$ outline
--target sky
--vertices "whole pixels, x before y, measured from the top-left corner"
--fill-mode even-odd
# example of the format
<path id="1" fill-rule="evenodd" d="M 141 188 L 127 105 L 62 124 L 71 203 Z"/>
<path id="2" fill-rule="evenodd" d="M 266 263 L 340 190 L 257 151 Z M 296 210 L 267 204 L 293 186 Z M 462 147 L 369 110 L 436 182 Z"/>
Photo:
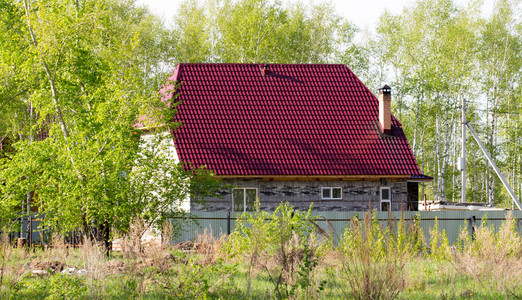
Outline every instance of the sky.
<path id="1" fill-rule="evenodd" d="M 367 28 L 373 31 L 380 15 L 386 10 L 394 14 L 400 13 L 412 1 L 400 0 L 332 0 L 340 15 L 353 22 L 358 27 L 362 29 Z M 182 0 L 136 0 L 138 4 L 148 6 L 153 13 L 162 17 L 168 22 L 176 13 Z M 489 16 L 493 8 L 495 0 L 484 0 L 482 16 Z M 466 6 L 469 1 L 463 0 L 456 0 L 456 3 Z M 314 2 L 320 2 L 319 0 L 315 0 Z"/>

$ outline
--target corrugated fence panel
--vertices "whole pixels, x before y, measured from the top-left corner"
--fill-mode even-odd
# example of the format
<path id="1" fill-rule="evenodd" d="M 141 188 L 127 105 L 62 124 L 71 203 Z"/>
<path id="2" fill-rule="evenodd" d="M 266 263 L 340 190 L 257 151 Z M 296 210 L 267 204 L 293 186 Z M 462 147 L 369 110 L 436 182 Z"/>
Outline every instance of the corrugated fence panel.
<path id="1" fill-rule="evenodd" d="M 235 227 L 235 220 L 240 217 L 241 213 L 215 212 L 191 212 L 191 219 L 195 222 L 189 221 L 190 222 L 185 221 L 182 230 L 177 235 L 172 242 L 181 242 L 189 240 L 194 240 L 197 234 L 202 234 L 206 231 L 208 234 L 212 233 L 214 237 L 219 237 L 220 235 L 229 233 L 233 231 Z"/>
<path id="2" fill-rule="evenodd" d="M 385 225 L 390 224 L 395 226 L 402 216 L 408 222 L 412 222 L 417 217 L 424 232 L 424 236 L 428 239 L 430 230 L 435 224 L 435 220 L 438 220 L 439 230 L 446 232 L 450 244 L 456 243 L 461 230 L 465 230 L 466 233 L 471 235 L 472 231 L 472 225 L 480 226 L 483 220 L 487 220 L 486 225 L 493 226 L 498 230 L 509 212 L 516 221 L 518 232 L 522 234 L 522 211 L 428 211 L 430 212 L 422 211 L 420 212 L 375 212 L 375 216 L 381 225 Z M 240 213 L 216 212 L 193 212 L 191 218 L 197 222 L 190 222 L 183 226 L 183 230 L 172 242 L 180 242 L 194 239 L 197 232 L 201 234 L 206 229 L 208 233 L 212 232 L 215 237 L 234 231 L 236 219 L 240 217 Z M 313 212 L 312 215 L 316 218 L 316 222 L 320 227 L 329 232 L 333 232 L 337 239 L 340 238 L 345 229 L 350 226 L 350 222 L 356 215 L 361 220 L 364 216 L 365 212 Z"/>

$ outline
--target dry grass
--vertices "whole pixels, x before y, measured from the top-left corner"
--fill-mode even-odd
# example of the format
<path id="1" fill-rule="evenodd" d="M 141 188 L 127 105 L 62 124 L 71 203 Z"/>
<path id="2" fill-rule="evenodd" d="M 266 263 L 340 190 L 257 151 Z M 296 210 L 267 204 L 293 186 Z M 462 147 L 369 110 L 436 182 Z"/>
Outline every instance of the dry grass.
<path id="1" fill-rule="evenodd" d="M 194 240 L 193 247 L 194 252 L 202 257 L 201 264 L 206 265 L 213 264 L 219 259 L 224 259 L 225 255 L 222 249 L 224 243 L 226 239 L 226 235 L 220 234 L 220 237 L 215 237 L 213 233 L 212 229 L 205 228 L 202 234 L 200 234 L 197 232 Z"/>
<path id="2" fill-rule="evenodd" d="M 460 246 L 451 247 L 451 256 L 442 260 L 443 255 L 428 254 L 417 245 L 423 238 L 414 232 L 418 229 L 404 225 L 404 232 L 374 222 L 369 214 L 363 220 L 354 221 L 341 240 L 341 247 L 325 248 L 325 241 L 317 240 L 315 234 L 298 235 L 290 224 L 281 219 L 270 240 L 263 238 L 249 240 L 247 251 L 233 257 L 227 250 L 226 238 L 222 235 L 217 238 L 209 229 L 197 235 L 193 242 L 185 243 L 184 251 L 173 250 L 167 237 L 156 243 L 143 243 L 142 235 L 147 229 L 138 222 L 125 240 L 125 252 L 111 254 L 112 258 L 106 257 L 103 247 L 87 238 L 79 249 L 67 248 L 59 236 L 53 238 L 53 247 L 31 251 L 16 248 L 6 242 L 7 236 L 1 237 L 0 254 L 1 277 L 0 298 L 40 281 L 49 283 L 59 277 L 51 274 L 40 278 L 27 275 L 32 269 L 54 264 L 88 270 L 86 275 L 67 277 L 86 289 L 81 294 L 87 298 L 100 299 L 114 297 L 137 298 L 141 297 L 218 298 L 235 298 L 260 299 L 268 297 L 294 299 L 344 298 L 359 299 L 392 299 L 398 297 L 434 298 L 457 297 L 493 297 L 522 298 L 522 241 L 512 219 L 508 219 L 497 231 L 488 227 L 476 227 L 474 240 L 470 239 L 468 231 L 463 232 Z M 165 225 L 161 236 L 170 237 L 173 230 Z M 444 240 L 444 234 L 433 230 L 430 234 Z M 42 297 L 51 294 L 43 288 Z M 115 286 L 125 291 L 115 291 Z"/>
<path id="3" fill-rule="evenodd" d="M 468 238 L 462 238 L 463 241 L 460 249 L 453 248 L 453 255 L 455 267 L 459 273 L 467 275 L 473 278 L 483 289 L 500 291 L 513 297 L 520 298 L 522 295 L 522 244 L 520 235 L 516 231 L 516 223 L 509 214 L 507 218 L 497 233 L 494 228 L 483 226 L 475 227 L 474 241 Z M 464 236 L 468 232 L 462 232 L 460 236 Z"/>
<path id="4" fill-rule="evenodd" d="M 6 264 L 10 259 L 12 255 L 13 251 L 13 248 L 11 244 L 10 246 L 8 235 L 7 233 L 2 233 L 0 236 L 0 287 L 3 287 L 4 278 L 7 273 L 7 268 Z"/>
<path id="5" fill-rule="evenodd" d="M 107 259 L 105 251 L 96 241 L 92 241 L 85 236 L 83 244 L 81 247 L 80 256 L 83 263 L 83 267 L 87 270 L 86 279 L 87 286 L 89 287 L 90 293 L 90 298 L 95 299 L 99 299 L 103 298 L 105 287 L 105 281 L 107 274 L 105 267 Z"/>
<path id="6" fill-rule="evenodd" d="M 121 247 L 124 257 L 134 259 L 142 258 L 144 253 L 144 249 L 142 241 L 142 237 L 144 233 L 145 233 L 147 229 L 143 221 L 138 218 L 135 218 L 132 225 L 130 226 L 130 230 L 127 235 L 121 238 Z"/>
<path id="7" fill-rule="evenodd" d="M 45 250 L 44 253 L 46 261 L 53 261 L 58 260 L 64 262 L 68 260 L 69 256 L 69 246 L 65 244 L 65 240 L 63 236 L 55 233 L 53 233 L 51 237 L 51 246 L 44 246 Z"/>

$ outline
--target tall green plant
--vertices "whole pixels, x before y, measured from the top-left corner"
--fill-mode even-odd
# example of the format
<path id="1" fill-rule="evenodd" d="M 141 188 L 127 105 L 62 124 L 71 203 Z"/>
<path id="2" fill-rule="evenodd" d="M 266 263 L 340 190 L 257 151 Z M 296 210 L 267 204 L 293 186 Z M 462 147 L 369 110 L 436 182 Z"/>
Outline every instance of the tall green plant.
<path id="1" fill-rule="evenodd" d="M 434 227 L 430 228 L 429 255 L 431 258 L 437 261 L 442 261 L 451 260 L 451 254 L 449 242 L 446 234 L 445 230 L 440 231 L 437 218 L 435 218 L 435 222 Z"/>
<path id="2" fill-rule="evenodd" d="M 274 288 L 275 295 L 279 298 L 283 299 L 298 293 L 309 295 L 316 292 L 314 289 L 315 283 L 314 271 L 318 264 L 317 247 L 315 240 L 315 228 L 312 223 L 313 219 L 311 213 L 312 205 L 306 213 L 296 210 L 288 203 L 281 203 L 272 214 L 261 210 L 257 201 L 255 213 L 243 213 L 237 222 L 236 227 L 229 239 L 226 246 L 230 255 L 245 255 L 248 259 L 248 280 L 247 293 L 249 297 L 251 288 L 251 277 L 256 269 L 266 272 Z M 317 288 L 323 286 L 318 284 Z"/>
<path id="3" fill-rule="evenodd" d="M 405 264 L 413 255 L 404 250 L 411 247 L 405 247 L 403 233 L 396 234 L 390 226 L 383 226 L 378 223 L 375 214 L 365 213 L 363 220 L 356 218 L 352 219 L 350 227 L 345 229 L 340 242 L 340 248 L 343 254 L 341 270 L 341 275 L 344 280 L 343 291 L 346 297 L 358 299 L 394 299 L 405 287 L 406 275 L 403 271 Z"/>

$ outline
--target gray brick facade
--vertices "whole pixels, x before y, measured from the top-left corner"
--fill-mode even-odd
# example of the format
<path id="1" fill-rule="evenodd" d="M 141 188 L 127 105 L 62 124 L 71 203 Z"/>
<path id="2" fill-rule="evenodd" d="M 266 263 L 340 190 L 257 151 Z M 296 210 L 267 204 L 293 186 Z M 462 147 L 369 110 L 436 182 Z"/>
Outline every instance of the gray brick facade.
<path id="1" fill-rule="evenodd" d="M 414 202 L 418 201 L 417 197 L 411 190 L 413 185 L 405 180 L 394 180 L 390 179 L 372 180 L 307 181 L 268 181 L 260 179 L 241 179 L 227 180 L 227 182 L 235 187 L 250 188 L 257 188 L 262 210 L 272 211 L 282 202 L 288 202 L 299 210 L 306 210 L 313 201 L 315 211 L 365 211 L 371 209 L 380 209 L 380 199 L 381 188 L 386 187 L 391 188 L 391 209 L 395 211 L 411 209 L 407 201 Z M 221 191 L 221 198 L 215 197 L 205 199 L 204 203 L 200 201 L 191 201 L 191 211 L 232 211 L 232 188 Z M 342 187 L 342 199 L 332 199 L 326 200 L 321 198 L 321 191 L 322 187 Z"/>

